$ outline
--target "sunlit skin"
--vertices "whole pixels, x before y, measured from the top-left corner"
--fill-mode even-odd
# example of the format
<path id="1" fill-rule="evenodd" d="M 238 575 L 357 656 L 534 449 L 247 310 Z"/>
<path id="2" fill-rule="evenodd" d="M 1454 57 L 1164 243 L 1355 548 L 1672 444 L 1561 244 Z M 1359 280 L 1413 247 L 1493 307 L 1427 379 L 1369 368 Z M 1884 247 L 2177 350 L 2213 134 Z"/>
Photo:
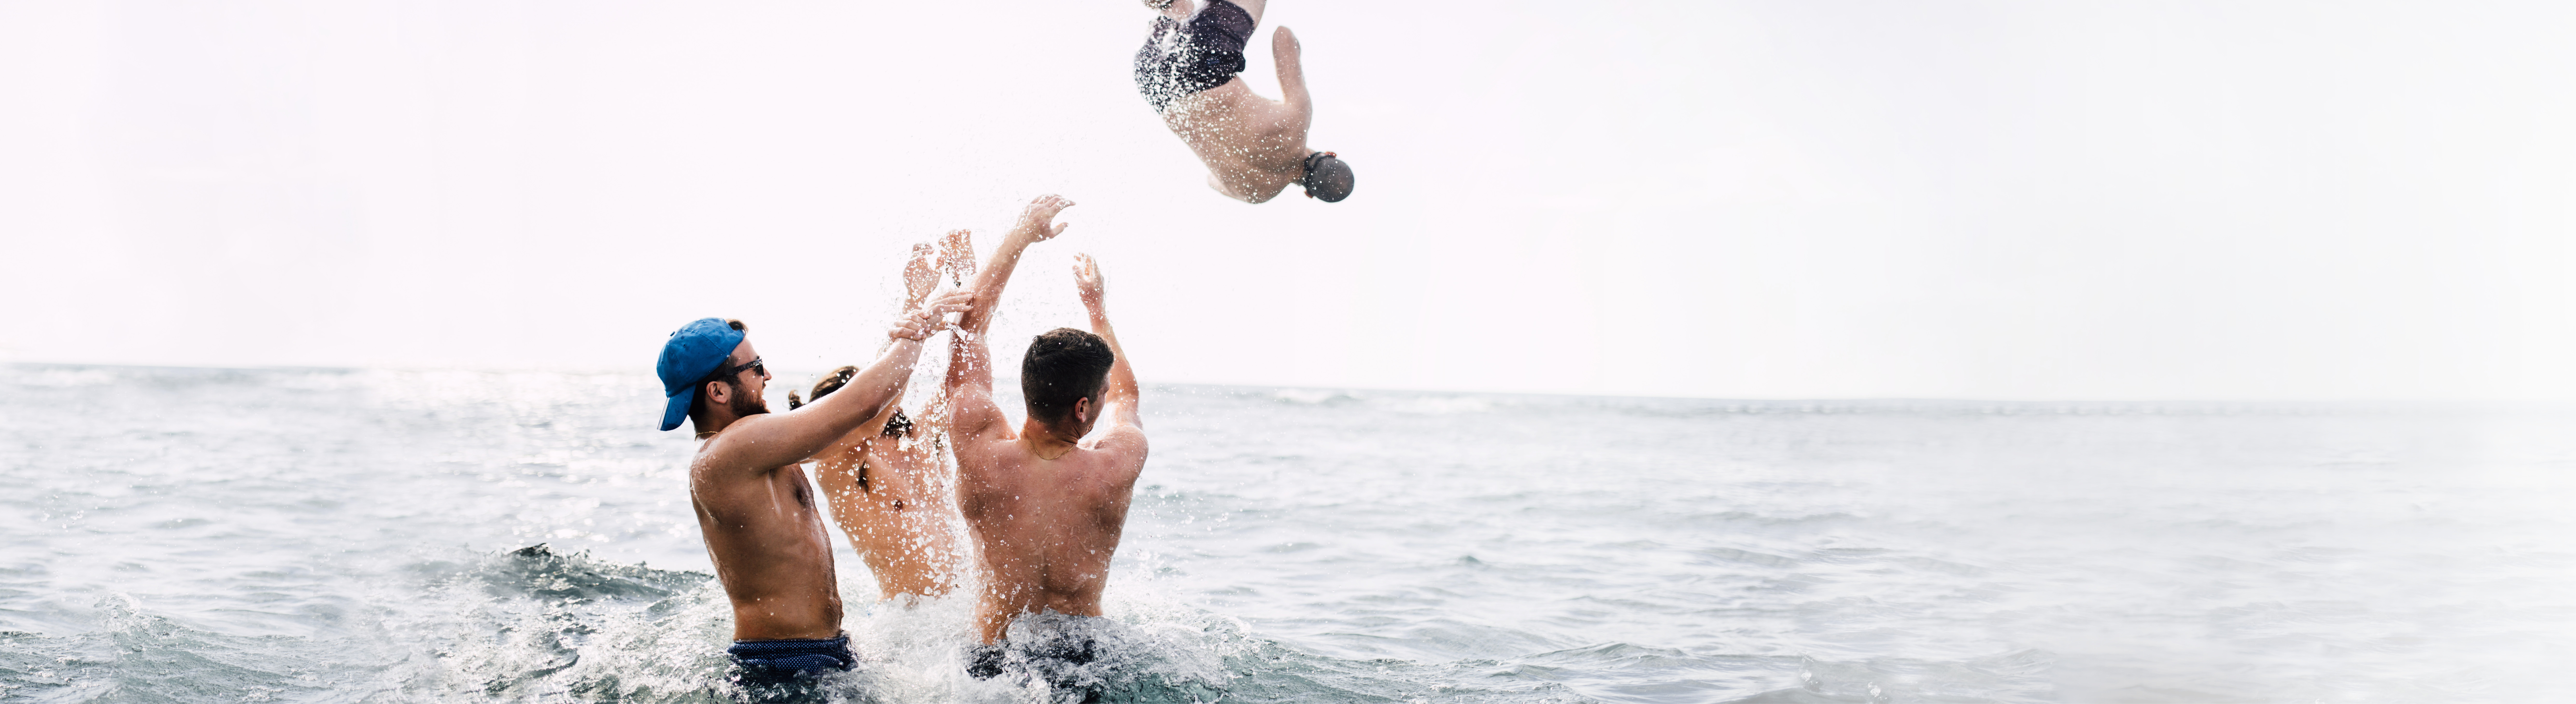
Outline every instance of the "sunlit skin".
<path id="1" fill-rule="evenodd" d="M 1255 94 L 1240 74 L 1221 85 L 1177 99 L 1167 106 L 1161 118 L 1207 166 L 1209 187 L 1231 198 L 1251 203 L 1265 203 L 1304 175 L 1305 161 L 1312 152 L 1306 141 L 1313 110 L 1302 72 L 1299 43 L 1286 26 L 1273 31 L 1272 52 L 1283 99 L 1275 101 Z M 1160 13 L 1186 23 L 1199 4 L 1194 0 L 1174 0 Z M 1240 0 L 1235 3 L 1247 11 L 1258 25 L 1266 0 Z"/>
<path id="2" fill-rule="evenodd" d="M 911 437 L 883 437 L 884 416 L 816 455 L 816 473 L 834 517 L 876 579 L 881 599 L 905 596 L 942 596 L 953 590 L 962 566 L 953 530 L 959 520 L 954 494 L 946 482 L 938 431 L 927 419 L 939 411 L 932 409 L 915 418 L 916 430 Z"/>
<path id="3" fill-rule="evenodd" d="M 1118 346 L 1106 315 L 1103 287 L 1096 264 L 1085 255 L 1076 263 L 1076 280 L 1094 332 L 1107 340 L 1117 358 L 1097 399 L 1078 400 L 1069 420 L 1058 426 L 1030 418 L 1014 429 L 991 397 L 992 361 L 983 336 L 1009 277 L 1026 247 L 1061 234 L 1067 226 L 1050 222 L 1072 202 L 1050 195 L 1032 202 L 971 285 L 974 309 L 962 316 L 945 385 L 951 405 L 952 446 L 959 465 L 958 502 L 979 552 L 978 564 L 986 576 L 971 622 L 982 643 L 999 643 L 1013 618 L 1046 609 L 1070 615 L 1099 616 L 1110 563 L 1121 536 L 1132 492 L 1148 451 L 1137 410 L 1138 389 L 1126 355 Z"/>
<path id="4" fill-rule="evenodd" d="M 888 436 L 883 433 L 895 410 L 891 405 L 814 456 L 814 470 L 834 518 L 877 580 L 881 598 L 945 595 L 953 589 L 962 567 L 955 534 L 960 519 L 943 456 L 945 412 L 935 400 L 932 407 L 906 413 L 915 426 L 908 435 Z M 907 287 L 906 310 L 919 307 L 939 284 L 929 244 L 916 245 L 903 273 Z M 967 268 L 971 270 L 971 245 L 960 232 L 950 234 L 948 267 L 954 267 L 956 252 L 965 252 Z"/>
<path id="5" fill-rule="evenodd" d="M 729 383 L 710 381 L 698 387 L 705 401 L 690 417 L 702 443 L 690 466 L 690 497 L 715 569 L 734 610 L 734 640 L 822 639 L 838 636 L 842 615 L 828 537 L 801 462 L 893 406 L 928 336 L 941 328 L 944 314 L 966 310 L 971 295 L 958 290 L 910 311 L 887 332 L 893 340 L 881 356 L 836 394 L 784 413 L 736 414 L 735 404 L 765 409 L 766 372 L 738 371 Z M 728 368 L 759 358 L 748 338 L 727 359 Z"/>

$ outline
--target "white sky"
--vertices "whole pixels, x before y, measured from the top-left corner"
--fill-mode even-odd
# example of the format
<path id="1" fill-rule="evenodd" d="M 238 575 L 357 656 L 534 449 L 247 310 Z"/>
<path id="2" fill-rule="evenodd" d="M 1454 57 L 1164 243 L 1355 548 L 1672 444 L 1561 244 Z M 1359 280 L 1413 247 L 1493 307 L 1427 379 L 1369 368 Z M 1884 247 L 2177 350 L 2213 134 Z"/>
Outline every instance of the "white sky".
<path id="1" fill-rule="evenodd" d="M 0 359 L 195 365 L 445 366 L 646 370 L 667 331 L 703 314 L 746 318 L 771 362 L 808 369 L 861 360 L 874 350 L 905 244 L 962 225 L 996 235 L 1019 203 L 1042 191 L 1075 198 L 1067 239 L 1034 249 L 1004 323 L 1019 334 L 1077 321 L 1063 262 L 1076 250 L 1103 257 L 1121 334 L 1148 381 L 1705 396 L 2098 399 L 2576 398 L 2576 7 L 2560 3 L 1624 3 L 1276 1 L 1267 20 L 1299 29 L 1319 110 L 1312 144 L 1350 159 L 1360 183 L 1349 202 L 1239 205 L 1206 191 L 1197 164 L 1134 93 L 1126 67 L 1149 15 L 1130 0 L 933 3 L 326 1 L 296 3 L 0 2 Z M 1264 41 L 1245 76 L 1276 96 Z"/>

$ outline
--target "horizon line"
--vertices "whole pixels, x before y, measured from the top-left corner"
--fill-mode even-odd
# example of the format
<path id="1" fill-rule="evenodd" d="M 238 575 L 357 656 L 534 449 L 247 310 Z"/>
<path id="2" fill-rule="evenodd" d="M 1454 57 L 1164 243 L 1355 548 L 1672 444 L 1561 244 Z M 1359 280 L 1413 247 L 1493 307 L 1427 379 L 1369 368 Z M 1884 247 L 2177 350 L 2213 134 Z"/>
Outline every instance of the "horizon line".
<path id="1" fill-rule="evenodd" d="M 2103 410 L 2170 410 L 2165 406 L 2229 406 L 2282 411 L 2308 407 L 2349 412 L 2367 409 L 2424 411 L 2445 408 L 2452 410 L 2576 411 L 2576 399 L 2455 398 L 2451 399 L 2365 398 L 2334 399 L 2330 398 L 1992 398 L 1881 396 L 1731 397 L 1533 390 L 1442 388 L 1404 388 L 1333 384 L 1292 384 L 1191 380 L 1169 381 L 1146 379 L 1144 385 L 1170 387 L 1209 387 L 1289 391 L 1317 391 L 1337 394 L 1368 393 L 1434 394 L 1688 401 L 1768 406 L 1819 406 L 1806 411 L 1828 413 L 1845 408 L 1884 408 L 1914 405 L 1957 407 L 1981 405 L 2080 410 L 2086 404 L 2104 406 Z M 651 377 L 648 371 L 573 367 L 488 367 L 464 365 L 394 365 L 372 366 L 287 365 L 203 365 L 0 360 L 0 366 L 255 373 L 455 372 L 482 374 L 622 375 Z M 776 378 L 796 374 L 818 376 L 825 370 L 779 369 Z M 1018 377 L 996 373 L 996 382 Z"/>

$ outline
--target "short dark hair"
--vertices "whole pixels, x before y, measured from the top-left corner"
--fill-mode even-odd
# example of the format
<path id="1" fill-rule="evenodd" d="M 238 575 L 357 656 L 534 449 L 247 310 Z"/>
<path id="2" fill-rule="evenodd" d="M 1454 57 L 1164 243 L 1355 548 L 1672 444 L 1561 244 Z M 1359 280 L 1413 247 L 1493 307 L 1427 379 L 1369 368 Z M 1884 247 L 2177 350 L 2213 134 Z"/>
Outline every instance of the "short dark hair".
<path id="1" fill-rule="evenodd" d="M 1070 328 L 1059 328 L 1034 337 L 1023 360 L 1021 384 L 1029 416 L 1051 426 L 1070 419 L 1076 400 L 1093 399 L 1096 414 L 1098 395 L 1116 358 L 1106 341 L 1098 335 Z"/>
<path id="2" fill-rule="evenodd" d="M 697 393 L 692 397 L 689 413 L 693 418 L 705 412 L 708 407 L 708 396 L 703 387 L 706 382 L 722 383 L 731 388 L 739 388 L 731 377 L 701 380 L 696 387 Z"/>
<path id="3" fill-rule="evenodd" d="M 1308 157 L 1304 165 L 1304 174 L 1297 180 L 1309 196 L 1328 202 L 1338 202 L 1348 197 L 1355 184 L 1355 177 L 1350 166 L 1331 152 L 1315 152 Z"/>

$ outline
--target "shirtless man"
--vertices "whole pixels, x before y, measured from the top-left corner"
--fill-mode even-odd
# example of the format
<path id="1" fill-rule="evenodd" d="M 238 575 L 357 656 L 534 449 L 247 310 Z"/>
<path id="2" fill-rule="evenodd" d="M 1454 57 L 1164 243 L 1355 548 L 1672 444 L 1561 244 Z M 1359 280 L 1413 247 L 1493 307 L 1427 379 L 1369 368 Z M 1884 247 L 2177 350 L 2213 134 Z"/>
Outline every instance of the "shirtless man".
<path id="1" fill-rule="evenodd" d="M 1109 565 L 1120 538 L 1133 487 L 1146 460 L 1147 445 L 1138 414 L 1138 386 L 1106 318 L 1098 267 L 1086 257 L 1079 258 L 1075 277 L 1094 332 L 1060 328 L 1035 337 L 1021 365 L 1027 417 L 1015 430 L 991 396 L 992 362 L 983 336 L 1010 275 L 1027 246 L 1060 235 L 1066 225 L 1049 223 L 1070 201 L 1046 195 L 1031 204 L 970 286 L 975 303 L 960 321 L 945 386 L 951 406 L 952 445 L 959 465 L 959 501 L 986 576 L 971 623 L 982 644 L 969 671 L 981 678 L 999 674 L 1007 653 L 999 647 L 1015 618 L 1048 612 L 1076 617 L 1099 617 Z M 1055 657 L 1090 659 L 1087 645 Z"/>
<path id="2" fill-rule="evenodd" d="M 671 430 L 686 417 L 702 442 L 689 467 L 691 501 L 714 567 L 734 610 L 733 680 L 758 699 L 797 696 L 825 671 L 849 669 L 855 662 L 840 627 L 842 615 L 829 542 L 800 463 L 893 404 L 927 337 L 943 327 L 944 313 L 966 310 L 972 295 L 959 290 L 909 311 L 887 333 L 893 340 L 876 362 L 854 376 L 843 392 L 783 414 L 769 414 L 763 394 L 769 376 L 740 321 L 706 318 L 689 323 L 669 336 L 656 367 L 668 396 L 661 430 Z"/>
<path id="3" fill-rule="evenodd" d="M 1307 196 L 1330 202 L 1342 201 L 1354 187 L 1351 168 L 1331 152 L 1314 151 L 1305 144 L 1313 109 L 1303 77 L 1298 40 L 1285 26 L 1275 30 L 1272 42 L 1274 61 L 1284 100 L 1275 101 L 1256 95 L 1238 75 L 1245 66 L 1243 52 L 1266 5 L 1266 0 L 1145 0 L 1146 5 L 1159 11 L 1144 45 L 1134 56 L 1134 76 L 1139 90 L 1175 134 L 1209 167 L 1209 185 L 1226 196 L 1251 203 L 1265 203 L 1291 183 L 1303 186 Z"/>
<path id="4" fill-rule="evenodd" d="M 910 416 L 893 404 L 814 456 L 816 474 L 833 516 L 874 576 L 884 600 L 907 596 L 941 597 L 953 589 L 962 566 L 955 536 L 961 520 L 945 462 L 944 410 L 933 409 Z M 907 294 L 904 309 L 917 309 L 939 284 L 929 243 L 916 244 L 904 272 Z M 843 388 L 862 371 L 853 365 L 834 370 L 810 389 L 815 402 Z M 964 250 L 967 270 L 971 271 L 971 245 L 961 232 L 950 233 L 946 265 L 953 267 Z M 791 411 L 807 403 L 790 391 Z M 899 399 L 903 393 L 900 382 L 894 396 Z"/>

